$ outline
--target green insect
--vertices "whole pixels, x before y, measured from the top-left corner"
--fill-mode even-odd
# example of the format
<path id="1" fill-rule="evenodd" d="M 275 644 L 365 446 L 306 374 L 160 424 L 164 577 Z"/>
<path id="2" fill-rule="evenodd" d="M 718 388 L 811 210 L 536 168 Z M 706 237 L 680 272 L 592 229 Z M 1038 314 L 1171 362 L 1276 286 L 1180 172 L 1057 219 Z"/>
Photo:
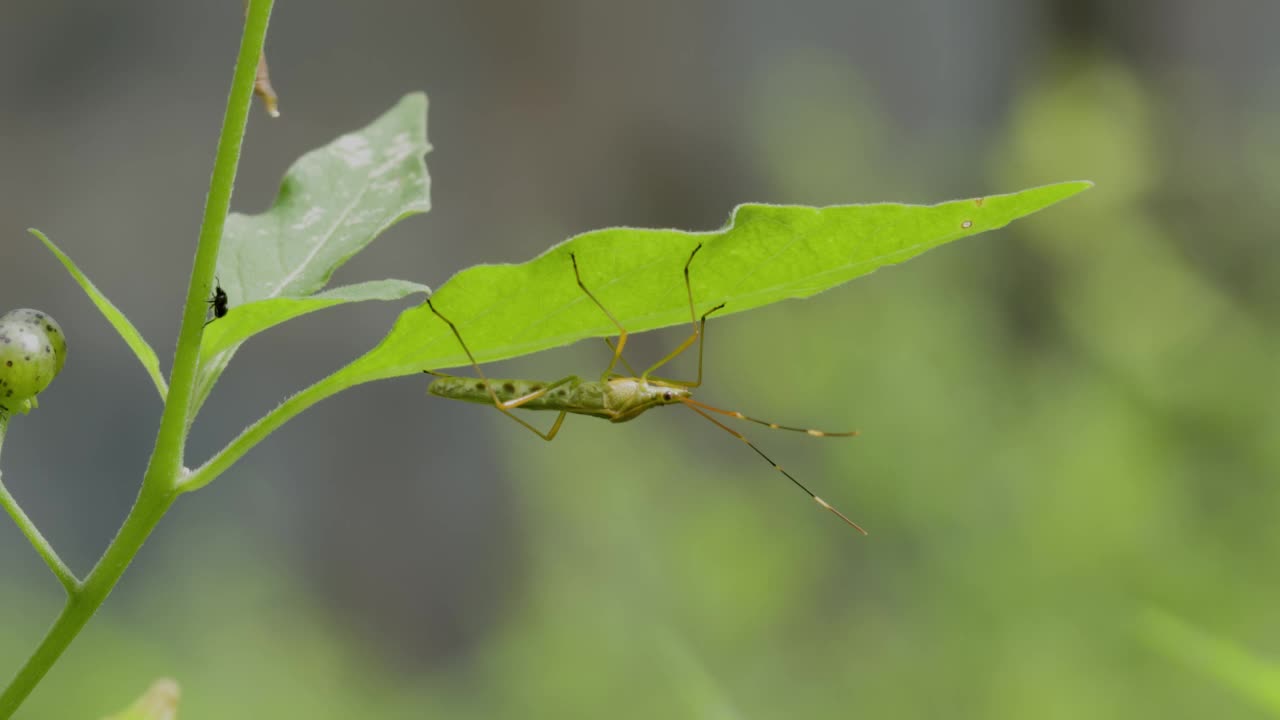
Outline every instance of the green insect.
<path id="1" fill-rule="evenodd" d="M 714 418 L 709 412 L 759 424 L 771 428 L 805 433 L 814 437 L 850 437 L 858 432 L 831 432 L 781 425 L 703 403 L 692 398 L 692 391 L 702 384 L 702 342 L 707 318 L 724 307 L 723 302 L 697 317 L 689 276 L 690 265 L 701 248 L 699 243 L 684 265 L 684 277 L 693 328 L 692 334 L 672 351 L 638 376 L 621 355 L 629 333 L 583 283 L 575 254 L 570 256 L 578 286 L 619 330 L 616 344 L 606 339 L 614 354 L 599 381 L 590 381 L 571 375 L 552 382 L 508 379 L 489 379 L 476 361 L 456 326 L 427 300 L 429 308 L 447 324 L 470 360 L 478 376 L 474 378 L 448 375 L 428 370 L 423 371 L 436 377 L 429 386 L 428 393 L 445 398 L 491 405 L 547 441 L 554 439 L 568 413 L 598 417 L 617 423 L 630 421 L 651 408 L 681 403 L 746 444 L 821 506 L 864 535 L 866 531 L 833 506 L 820 498 L 770 458 L 742 434 Z M 654 372 L 687 350 L 696 342 L 698 346 L 698 369 L 696 381 L 684 381 L 654 376 Z M 545 433 L 511 412 L 516 409 L 557 411 L 559 416 Z M 631 374 L 626 376 L 613 371 L 620 361 Z"/>

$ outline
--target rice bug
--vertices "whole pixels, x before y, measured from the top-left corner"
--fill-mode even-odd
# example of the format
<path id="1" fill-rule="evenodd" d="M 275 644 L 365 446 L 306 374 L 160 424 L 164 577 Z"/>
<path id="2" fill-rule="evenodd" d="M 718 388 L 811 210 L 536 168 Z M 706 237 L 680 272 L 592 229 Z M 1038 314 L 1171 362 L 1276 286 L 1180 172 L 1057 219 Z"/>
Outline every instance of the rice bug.
<path id="1" fill-rule="evenodd" d="M 211 307 L 214 316 L 205 322 L 206 326 L 214 320 L 224 317 L 227 313 L 229 309 L 229 299 L 227 294 L 220 285 L 220 279 L 215 278 L 215 290 L 212 298 L 206 301 Z"/>
<path id="2" fill-rule="evenodd" d="M 853 437 L 857 432 L 831 432 L 781 425 L 709 405 L 692 398 L 692 391 L 702 384 L 703 340 L 706 318 L 724 307 L 723 302 L 697 317 L 689 276 L 690 264 L 701 248 L 699 243 L 683 266 L 693 333 L 672 351 L 638 376 L 621 355 L 629 333 L 584 284 L 575 255 L 570 255 L 577 285 L 619 330 L 616 344 L 606 339 L 614 354 L 598 382 L 571 375 L 552 382 L 509 379 L 489 379 L 478 364 L 455 325 L 427 299 L 428 307 L 447 324 L 471 362 L 478 378 L 455 376 L 424 370 L 435 377 L 427 389 L 430 394 L 450 399 L 489 404 L 547 441 L 554 439 L 568 413 L 604 418 L 615 423 L 632 420 L 650 408 L 681 403 L 747 445 L 818 504 L 864 535 L 865 530 L 816 494 L 771 459 L 744 435 L 713 417 L 713 413 L 759 424 L 770 428 L 805 433 L 813 437 Z M 685 381 L 653 376 L 654 372 L 690 348 L 695 342 L 698 346 L 698 371 L 696 380 Z M 547 432 L 543 432 L 511 412 L 516 409 L 556 411 L 560 413 Z M 620 361 L 631 374 L 623 375 L 613 371 Z"/>

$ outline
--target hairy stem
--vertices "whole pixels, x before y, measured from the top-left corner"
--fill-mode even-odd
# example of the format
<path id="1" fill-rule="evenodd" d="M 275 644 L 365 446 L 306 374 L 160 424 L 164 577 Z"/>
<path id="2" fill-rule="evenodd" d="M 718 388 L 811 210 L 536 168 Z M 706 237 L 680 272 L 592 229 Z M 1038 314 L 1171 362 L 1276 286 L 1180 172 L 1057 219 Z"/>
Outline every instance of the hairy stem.
<path id="1" fill-rule="evenodd" d="M 203 487 L 224 472 L 253 447 L 286 422 L 311 406 L 350 386 L 350 382 L 343 377 L 343 370 L 317 382 L 292 396 L 244 430 L 230 443 L 205 463 L 177 484 L 178 493 L 189 492 Z"/>
<path id="2" fill-rule="evenodd" d="M 249 9 L 220 136 L 170 382 L 170 389 L 162 416 L 156 444 L 134 506 L 100 560 L 75 593 L 70 594 L 66 605 L 37 647 L 0 696 L 0 720 L 7 720 L 27 697 L 105 600 L 176 497 L 176 485 L 180 476 L 205 308 L 204 300 L 210 289 L 252 99 L 252 90 L 273 0 L 252 0 Z"/>

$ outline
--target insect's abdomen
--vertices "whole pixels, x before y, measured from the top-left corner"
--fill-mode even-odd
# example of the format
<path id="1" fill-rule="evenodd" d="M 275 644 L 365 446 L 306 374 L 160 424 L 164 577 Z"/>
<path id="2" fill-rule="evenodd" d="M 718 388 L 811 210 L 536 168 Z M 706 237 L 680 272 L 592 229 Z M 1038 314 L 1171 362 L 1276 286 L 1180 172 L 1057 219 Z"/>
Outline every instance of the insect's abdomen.
<path id="1" fill-rule="evenodd" d="M 477 378 L 448 376 L 438 378 L 430 383 L 428 393 L 441 397 L 477 403 L 492 404 L 493 400 L 484 382 Z M 522 405 L 522 409 L 537 410 L 559 410 L 572 400 L 581 381 L 576 379 L 558 386 L 549 392 Z M 511 379 L 490 379 L 490 384 L 500 401 L 506 402 L 532 394 L 548 386 L 549 382 Z"/>

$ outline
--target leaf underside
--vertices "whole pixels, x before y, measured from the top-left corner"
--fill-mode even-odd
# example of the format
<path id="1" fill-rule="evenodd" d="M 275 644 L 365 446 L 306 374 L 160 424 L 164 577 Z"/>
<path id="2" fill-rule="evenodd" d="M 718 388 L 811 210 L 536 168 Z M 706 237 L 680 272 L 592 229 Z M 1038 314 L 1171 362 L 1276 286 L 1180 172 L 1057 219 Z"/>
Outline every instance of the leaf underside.
<path id="1" fill-rule="evenodd" d="M 422 156 L 431 149 L 426 137 L 426 95 L 416 93 L 405 96 L 398 104 L 364 129 L 341 136 L 327 145 L 302 156 L 287 172 L 275 201 L 268 211 L 255 215 L 229 214 L 217 263 L 217 278 L 234 306 L 279 297 L 305 297 L 323 288 L 336 269 L 394 223 L 411 215 L 430 211 L 429 178 Z"/>
<path id="2" fill-rule="evenodd" d="M 216 280 L 229 297 L 231 311 L 206 328 L 202 343 L 195 409 L 199 407 L 241 343 L 255 334 L 297 316 L 339 304 L 372 300 L 395 300 L 414 293 L 429 293 L 427 286 L 408 281 L 388 280 L 357 284 L 317 294 L 338 267 L 398 220 L 430 210 L 429 179 L 423 157 L 431 149 L 426 136 L 427 96 L 413 92 L 364 129 L 341 136 L 328 145 L 304 155 L 287 172 L 276 200 L 268 211 L 254 216 L 233 213 L 228 217 L 218 259 Z M 38 230 L 30 231 L 55 255 L 134 352 L 164 400 L 168 390 L 156 354 L 133 325 L 53 242 Z"/>
<path id="3" fill-rule="evenodd" d="M 217 280 L 230 299 L 230 312 L 208 326 L 202 346 L 197 405 L 203 401 L 241 343 L 256 333 L 303 314 L 342 303 L 369 300 L 394 300 L 416 292 L 429 292 L 425 286 L 407 281 L 388 280 L 349 286 L 316 295 L 340 266 L 398 220 L 430 210 L 429 179 L 423 157 L 430 149 L 426 134 L 427 96 L 414 92 L 364 129 L 344 135 L 299 159 L 287 172 L 275 202 L 266 212 L 256 215 L 232 214 L 228 217 L 217 265 Z"/>
<path id="4" fill-rule="evenodd" d="M 433 305 L 455 323 L 479 362 L 492 362 L 568 344 L 587 338 L 617 335 L 617 329 L 576 285 L 570 255 L 575 254 L 586 285 L 630 333 L 690 322 L 682 269 L 696 246 L 702 245 L 690 269 L 693 296 L 699 313 L 724 302 L 723 316 L 787 299 L 807 297 L 957 239 L 996 229 L 1091 187 L 1092 183 L 1077 180 L 1010 193 L 925 206 L 892 203 L 817 207 L 747 204 L 736 207 L 726 227 L 710 232 L 614 228 L 580 234 L 521 264 L 475 266 L 459 272 L 433 294 Z M 392 331 L 380 345 L 342 371 L 353 381 L 391 377 L 470 364 L 447 327 L 425 304 L 403 312 Z"/>

